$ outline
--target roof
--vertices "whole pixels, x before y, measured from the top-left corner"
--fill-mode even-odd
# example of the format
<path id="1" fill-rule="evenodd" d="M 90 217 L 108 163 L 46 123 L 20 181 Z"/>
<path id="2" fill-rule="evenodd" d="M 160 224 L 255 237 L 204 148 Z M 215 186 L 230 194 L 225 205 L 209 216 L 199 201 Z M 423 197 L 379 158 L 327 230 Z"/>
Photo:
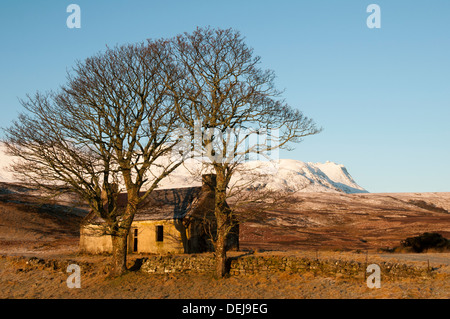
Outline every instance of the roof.
<path id="1" fill-rule="evenodd" d="M 178 219 L 184 218 L 192 209 L 193 204 L 197 201 L 201 193 L 201 187 L 189 187 L 187 188 L 180 188 L 168 189 L 154 190 L 145 201 L 140 204 L 137 212 L 134 218 L 135 221 L 144 220 Z M 119 202 L 119 206 L 124 207 L 126 204 L 127 194 L 120 194 L 122 198 Z"/>
<path id="2" fill-rule="evenodd" d="M 203 215 L 208 212 L 214 209 L 214 192 L 201 187 L 188 187 L 184 188 L 160 189 L 153 190 L 149 196 L 140 204 L 134 217 L 134 221 L 182 219 L 191 216 Z M 85 223 L 102 223 L 103 220 L 91 211 L 85 219 Z M 127 193 L 121 193 L 118 197 L 118 208 L 124 210 L 127 202 Z M 139 194 L 142 196 L 143 192 Z"/>

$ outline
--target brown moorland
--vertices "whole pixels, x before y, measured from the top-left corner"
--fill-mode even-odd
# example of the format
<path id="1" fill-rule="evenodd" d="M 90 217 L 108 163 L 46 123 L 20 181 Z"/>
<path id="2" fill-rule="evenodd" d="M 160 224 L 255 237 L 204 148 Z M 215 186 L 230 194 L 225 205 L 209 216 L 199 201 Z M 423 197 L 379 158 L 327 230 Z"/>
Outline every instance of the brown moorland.
<path id="1" fill-rule="evenodd" d="M 449 252 L 403 253 L 390 253 L 383 251 L 399 245 L 401 240 L 427 232 L 438 232 L 446 238 L 450 238 L 450 193 L 349 194 L 329 193 L 303 193 L 291 194 L 296 198 L 287 206 L 266 212 L 264 218 L 245 222 L 240 228 L 240 252 L 230 252 L 230 256 L 253 252 L 255 256 L 285 254 L 311 258 L 379 262 L 397 262 L 431 269 L 433 276 L 384 281 L 381 289 L 369 289 L 363 279 L 359 277 L 317 275 L 311 272 L 298 273 L 280 272 L 215 279 L 208 274 L 183 274 L 151 275 L 134 270 L 119 278 L 110 278 L 107 274 L 108 256 L 85 255 L 78 253 L 79 225 L 87 209 L 73 196 L 65 196 L 54 199 L 45 198 L 42 194 L 25 186 L 1 183 L 0 188 L 0 283 L 0 298 L 443 298 L 450 299 L 450 256 Z M 68 274 L 63 266 L 70 262 L 76 262 L 82 267 L 82 289 L 68 289 L 66 282 Z M 129 260 L 131 268 L 137 259 L 145 256 L 131 254 Z M 30 257 L 37 257 L 47 262 L 33 264 Z"/>

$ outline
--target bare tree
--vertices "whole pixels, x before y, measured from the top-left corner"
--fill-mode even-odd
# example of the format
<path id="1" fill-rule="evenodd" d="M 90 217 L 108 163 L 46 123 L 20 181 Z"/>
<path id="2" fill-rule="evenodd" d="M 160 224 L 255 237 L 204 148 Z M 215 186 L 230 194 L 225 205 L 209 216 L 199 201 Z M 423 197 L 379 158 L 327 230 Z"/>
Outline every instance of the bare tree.
<path id="1" fill-rule="evenodd" d="M 168 84 L 175 80 L 169 65 L 164 63 L 166 51 L 164 41 L 116 47 L 77 63 L 64 86 L 56 93 L 37 94 L 21 102 L 26 110 L 11 127 L 7 128 L 5 142 L 9 153 L 22 159 L 12 167 L 25 179 L 42 187 L 56 186 L 67 187 L 81 195 L 89 204 L 91 209 L 106 222 L 108 234 L 112 236 L 113 252 L 113 274 L 121 274 L 126 270 L 127 238 L 130 227 L 139 204 L 157 187 L 159 181 L 180 165 L 182 161 L 173 161 L 166 157 L 179 140 L 171 134 L 179 125 L 173 102 L 166 92 Z M 128 195 L 126 209 L 118 210 L 117 193 L 124 189 Z"/>
<path id="2" fill-rule="evenodd" d="M 230 195 L 230 180 L 241 164 L 251 153 L 266 154 L 277 149 L 289 147 L 289 142 L 300 142 L 302 137 L 315 134 L 320 131 L 312 120 L 306 117 L 299 111 L 290 107 L 281 98 L 281 92 L 274 87 L 274 72 L 260 69 L 260 58 L 253 55 L 253 50 L 248 47 L 240 33 L 230 29 L 197 28 L 193 33 L 180 35 L 170 40 L 171 61 L 170 65 L 175 65 L 178 70 L 171 75 L 177 75 L 167 85 L 181 120 L 188 129 L 193 142 L 194 154 L 210 167 L 216 175 L 215 204 L 215 215 L 217 226 L 217 232 L 213 239 L 216 257 L 216 275 L 222 277 L 226 271 L 226 236 L 234 224 L 233 212 L 226 200 Z M 270 141 L 258 141 L 246 146 L 251 136 L 259 135 L 263 128 L 267 132 L 277 132 L 276 136 L 270 136 Z"/>

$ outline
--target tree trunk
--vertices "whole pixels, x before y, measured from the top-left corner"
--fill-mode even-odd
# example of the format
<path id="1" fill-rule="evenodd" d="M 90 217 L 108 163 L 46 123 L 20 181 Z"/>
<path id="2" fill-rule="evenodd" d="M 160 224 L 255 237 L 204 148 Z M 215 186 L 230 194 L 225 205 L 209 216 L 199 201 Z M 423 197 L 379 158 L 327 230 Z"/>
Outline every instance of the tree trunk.
<path id="1" fill-rule="evenodd" d="M 222 172 L 216 170 L 217 174 L 216 179 L 215 202 L 215 215 L 216 219 L 217 227 L 216 239 L 214 245 L 215 250 L 216 266 L 216 276 L 220 278 L 225 276 L 227 271 L 226 266 L 226 262 L 227 258 L 226 253 L 226 242 L 227 236 L 230 230 L 229 223 L 230 225 L 230 221 L 229 214 L 230 216 L 229 208 L 226 202 L 226 183 L 224 175 Z"/>
<path id="2" fill-rule="evenodd" d="M 226 236 L 223 236 L 222 232 L 218 232 L 217 237 L 215 244 L 215 251 L 216 267 L 215 271 L 216 275 L 217 278 L 221 278 L 225 276 L 227 271 L 226 266 L 226 262 L 227 258 L 226 253 Z"/>
<path id="3" fill-rule="evenodd" d="M 128 190 L 128 201 L 126 210 L 122 216 L 121 215 L 122 220 L 121 221 L 113 233 L 112 238 L 113 251 L 112 268 L 112 275 L 119 276 L 126 272 L 127 268 L 126 261 L 127 263 L 128 243 L 128 236 L 133 219 L 137 209 L 137 205 L 138 199 L 137 193 L 138 193 L 136 188 Z"/>
<path id="4" fill-rule="evenodd" d="M 127 259 L 127 233 L 123 232 L 119 232 L 118 234 L 112 236 L 112 250 L 113 254 L 112 259 L 112 264 L 111 275 L 115 276 L 119 276 L 125 273 L 127 269 L 126 263 Z"/>

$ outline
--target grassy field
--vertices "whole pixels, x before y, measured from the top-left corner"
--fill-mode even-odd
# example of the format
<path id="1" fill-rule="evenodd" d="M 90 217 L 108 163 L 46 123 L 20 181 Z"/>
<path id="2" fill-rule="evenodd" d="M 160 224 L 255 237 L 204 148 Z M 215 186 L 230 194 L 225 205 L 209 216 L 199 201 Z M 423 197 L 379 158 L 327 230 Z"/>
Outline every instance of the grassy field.
<path id="1" fill-rule="evenodd" d="M 0 260 L 0 298 L 80 298 L 87 299 L 132 298 L 173 299 L 179 298 L 238 299 L 245 298 L 272 299 L 276 298 L 311 299 L 336 298 L 340 299 L 371 298 L 387 298 L 392 299 L 407 298 L 446 299 L 450 298 L 450 265 L 439 263 L 440 258 L 449 259 L 449 254 L 425 254 L 427 261 L 400 260 L 394 255 L 387 257 L 372 253 L 368 257 L 371 263 L 386 261 L 403 263 L 420 267 L 427 267 L 428 260 L 432 259 L 433 276 L 384 280 L 381 273 L 381 288 L 368 288 L 363 276 L 351 277 L 343 275 L 329 276 L 318 276 L 311 272 L 298 273 L 280 272 L 252 275 L 231 276 L 223 279 L 216 279 L 210 274 L 167 274 L 161 275 L 144 273 L 138 270 L 129 272 L 122 276 L 114 278 L 108 276 L 107 272 L 108 256 L 90 256 L 74 255 L 69 258 L 41 259 L 39 263 L 32 259 L 23 257 L 3 256 Z M 81 271 L 81 288 L 68 288 L 67 281 L 71 273 L 66 272 L 69 263 L 79 264 Z M 362 260 L 366 257 L 362 254 L 320 251 L 319 258 L 339 258 L 339 260 Z M 316 252 L 290 252 L 308 258 Z M 130 268 L 137 256 L 130 256 L 129 264 Z M 264 252 L 263 254 L 276 254 L 277 252 Z M 289 252 L 279 252 L 284 255 Z"/>

